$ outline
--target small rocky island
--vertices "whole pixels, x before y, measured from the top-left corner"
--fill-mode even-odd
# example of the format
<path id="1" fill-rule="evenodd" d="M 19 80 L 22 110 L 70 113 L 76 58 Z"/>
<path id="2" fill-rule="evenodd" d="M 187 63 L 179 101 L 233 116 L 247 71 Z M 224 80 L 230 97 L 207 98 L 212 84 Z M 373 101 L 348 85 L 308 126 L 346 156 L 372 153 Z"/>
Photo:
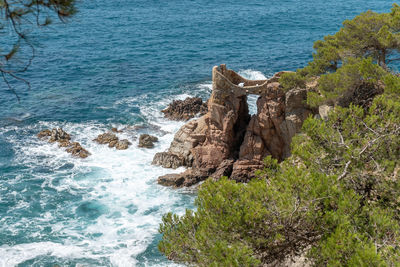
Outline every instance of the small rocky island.
<path id="1" fill-rule="evenodd" d="M 180 187 L 193 185 L 209 177 L 218 179 L 222 176 L 227 176 L 237 181 L 245 182 L 254 177 L 254 171 L 262 168 L 264 158 L 269 155 L 281 161 L 290 155 L 290 145 L 292 137 L 300 130 L 303 122 L 313 112 L 305 103 L 307 89 L 294 89 L 284 92 L 278 81 L 283 72 L 276 73 L 272 78 L 265 80 L 247 80 L 232 70 L 227 69 L 225 65 L 213 67 L 212 74 L 212 93 L 207 104 L 207 112 L 199 118 L 187 122 L 176 134 L 168 150 L 154 155 L 153 164 L 162 166 L 166 168 L 189 167 L 185 172 L 177 174 L 169 174 L 158 178 L 158 183 L 168 186 Z M 250 116 L 246 97 L 250 94 L 258 95 L 257 106 L 257 114 Z M 189 108 L 179 106 L 178 110 L 188 110 Z M 164 113 L 173 109 L 167 108 Z M 308 87 L 316 86 L 309 83 Z"/>

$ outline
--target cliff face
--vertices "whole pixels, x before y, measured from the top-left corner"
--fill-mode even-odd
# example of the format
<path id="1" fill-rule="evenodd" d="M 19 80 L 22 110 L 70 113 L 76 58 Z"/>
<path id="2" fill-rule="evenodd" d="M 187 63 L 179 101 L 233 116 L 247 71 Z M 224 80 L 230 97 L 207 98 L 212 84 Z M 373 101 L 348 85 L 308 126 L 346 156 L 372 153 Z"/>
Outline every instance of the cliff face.
<path id="1" fill-rule="evenodd" d="M 213 90 L 208 103 L 208 112 L 200 118 L 189 122 L 178 131 L 168 151 L 156 154 L 152 163 L 168 167 L 188 166 L 192 168 L 182 174 L 160 177 L 159 182 L 166 185 L 187 186 L 211 176 L 218 179 L 222 174 L 238 181 L 246 181 L 254 177 L 254 171 L 262 167 L 262 160 L 269 155 L 281 161 L 290 155 L 290 143 L 292 138 L 301 127 L 302 123 L 311 112 L 305 105 L 306 90 L 294 89 L 286 93 L 281 90 L 278 80 L 282 72 L 275 74 L 271 79 L 265 80 L 252 81 L 245 79 L 232 70 L 228 70 L 225 65 L 213 68 Z M 260 95 L 257 101 L 257 114 L 250 117 L 248 110 L 247 99 L 248 94 Z M 179 183 L 172 182 L 179 179 Z"/>

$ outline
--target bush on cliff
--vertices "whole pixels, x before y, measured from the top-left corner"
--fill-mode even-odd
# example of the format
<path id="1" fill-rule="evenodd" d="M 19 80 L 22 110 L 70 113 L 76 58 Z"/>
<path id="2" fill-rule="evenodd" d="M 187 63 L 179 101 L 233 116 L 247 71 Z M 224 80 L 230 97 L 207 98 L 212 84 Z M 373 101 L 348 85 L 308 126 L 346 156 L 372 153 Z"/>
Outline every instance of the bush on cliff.
<path id="1" fill-rule="evenodd" d="M 293 156 L 280 164 L 271 158 L 266 159 L 266 169 L 259 171 L 258 178 L 244 185 L 224 178 L 218 181 L 209 180 L 201 187 L 196 201 L 197 211 L 188 211 L 181 217 L 170 213 L 164 216 L 160 231 L 164 236 L 159 245 L 160 250 L 171 259 L 201 266 L 256 266 L 262 263 L 276 263 L 290 256 L 298 255 L 307 251 L 307 257 L 315 266 L 395 266 L 400 260 L 400 196 L 400 93 L 393 93 L 394 88 L 388 87 L 388 93 L 376 97 L 368 110 L 352 105 L 348 108 L 337 107 L 327 121 L 309 117 L 304 124 L 303 133 L 293 140 Z"/>
<path id="2" fill-rule="evenodd" d="M 337 100 L 337 93 L 349 94 L 355 90 L 354 82 L 360 82 L 366 77 L 372 78 L 368 74 L 372 71 L 380 73 L 384 70 L 388 71 L 391 63 L 400 60 L 400 5 L 394 4 L 391 12 L 382 14 L 369 11 L 363 13 L 350 20 L 343 21 L 343 26 L 336 34 L 325 36 L 323 40 L 315 41 L 313 59 L 305 68 L 299 69 L 294 73 L 283 74 L 280 81 L 285 90 L 297 87 L 304 87 L 311 78 L 322 75 L 323 79 L 318 82 L 318 88 L 319 99 L 315 93 L 310 96 L 309 104 L 314 107 L 324 102 L 332 102 Z M 371 86 L 371 81 L 368 81 L 366 87 Z M 350 103 L 345 101 L 342 105 L 347 105 Z M 374 87 L 378 86 L 375 82 Z M 368 61 L 362 60 L 368 58 Z M 336 90 L 333 92 L 332 87 Z"/>
<path id="3" fill-rule="evenodd" d="M 304 123 L 302 133 L 293 138 L 291 157 L 278 164 L 276 160 L 269 158 L 265 159 L 265 168 L 257 173 L 257 178 L 246 184 L 237 183 L 226 178 L 215 181 L 210 179 L 201 186 L 195 203 L 197 211 L 188 210 L 181 216 L 169 213 L 164 216 L 160 231 L 164 235 L 158 247 L 169 259 L 200 266 L 258 266 L 268 263 L 274 265 L 294 256 L 303 255 L 313 266 L 399 266 L 400 256 L 400 78 L 387 70 L 372 52 L 367 52 L 348 57 L 336 66 L 331 61 L 314 56 L 314 62 L 304 69 L 283 78 L 289 83 L 306 85 L 312 68 L 321 70 L 318 91 L 310 92 L 308 101 L 315 101 L 315 105 L 328 101 L 338 104 L 325 120 L 310 116 Z M 326 53 L 330 52 L 341 58 L 343 50 L 334 50 L 340 46 L 336 37 L 328 37 L 318 46 Z M 385 18 L 397 19 L 398 5 Z M 366 15 L 372 21 L 379 16 L 367 11 Z M 351 21 L 344 25 L 352 25 Z"/>

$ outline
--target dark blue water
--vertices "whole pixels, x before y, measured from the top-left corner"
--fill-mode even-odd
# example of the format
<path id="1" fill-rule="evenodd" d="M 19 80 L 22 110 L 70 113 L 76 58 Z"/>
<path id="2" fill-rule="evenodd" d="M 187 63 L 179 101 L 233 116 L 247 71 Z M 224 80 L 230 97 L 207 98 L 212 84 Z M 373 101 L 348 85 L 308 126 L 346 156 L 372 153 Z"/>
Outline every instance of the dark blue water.
<path id="1" fill-rule="evenodd" d="M 21 101 L 17 101 L 4 83 L 0 83 L 0 266 L 161 266 L 172 265 L 157 250 L 157 230 L 162 214 L 168 211 L 180 212 L 192 207 L 193 195 L 187 192 L 160 187 L 156 183 L 156 177 L 172 171 L 149 165 L 154 153 L 166 149 L 174 134 L 183 123 L 174 123 L 163 119 L 159 111 L 172 100 L 189 96 L 208 97 L 210 91 L 211 67 L 223 63 L 250 78 L 261 78 L 282 70 L 292 70 L 304 66 L 311 57 L 313 41 L 338 30 L 342 21 L 368 9 L 383 12 L 390 11 L 391 1 L 376 0 L 372 1 L 351 0 L 323 1 L 316 0 L 248 1 L 137 1 L 117 0 L 113 1 L 83 1 L 78 4 L 80 12 L 66 24 L 56 23 L 51 27 L 33 31 L 30 36 L 37 47 L 37 55 L 31 68 L 23 77 L 31 82 L 32 90 L 27 90 L 23 84 L 14 84 Z M 61 126 L 72 134 L 74 140 L 78 141 L 93 154 L 85 160 L 73 158 L 55 145 L 38 140 L 34 135 L 41 129 Z M 129 139 L 135 144 L 125 151 L 118 151 L 93 143 L 91 139 L 113 126 L 126 129 L 121 136 Z M 136 148 L 137 136 L 145 132 L 158 136 L 160 141 L 154 149 L 147 150 Z M 4 43 L 9 36 L 2 35 Z"/>

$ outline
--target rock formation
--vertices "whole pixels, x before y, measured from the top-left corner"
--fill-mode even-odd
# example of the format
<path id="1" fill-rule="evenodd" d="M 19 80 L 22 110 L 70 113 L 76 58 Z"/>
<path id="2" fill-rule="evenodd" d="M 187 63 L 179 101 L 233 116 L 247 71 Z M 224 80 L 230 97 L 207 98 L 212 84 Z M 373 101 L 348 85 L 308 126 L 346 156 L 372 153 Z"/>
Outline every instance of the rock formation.
<path id="1" fill-rule="evenodd" d="M 119 140 L 119 138 L 113 133 L 109 132 L 98 135 L 95 139 L 92 140 L 100 144 L 108 144 L 108 147 L 112 148 L 114 147 L 118 150 L 123 150 L 128 149 L 129 145 L 131 145 L 131 143 L 126 139 Z M 114 132 L 120 132 L 115 128 L 110 129 Z"/>
<path id="2" fill-rule="evenodd" d="M 66 147 L 66 151 L 77 157 L 84 158 L 88 157 L 90 154 L 87 150 L 82 147 L 78 142 L 70 142 L 71 138 L 70 135 L 61 128 L 55 128 L 50 131 L 49 129 L 43 130 L 37 134 L 38 138 L 44 139 L 48 138 L 48 142 L 52 143 L 57 142 L 59 143 L 59 147 Z"/>
<path id="3" fill-rule="evenodd" d="M 203 116 L 207 111 L 207 105 L 203 102 L 201 98 L 195 97 L 191 98 L 189 97 L 184 100 L 174 100 L 166 109 L 162 110 L 165 117 L 174 120 L 188 120 L 194 117 L 198 114 Z"/>
<path id="4" fill-rule="evenodd" d="M 158 140 L 158 138 L 157 137 L 146 134 L 141 134 L 139 138 L 139 145 L 137 146 L 144 148 L 153 148 L 154 146 L 154 142 L 157 142 Z"/>
<path id="5" fill-rule="evenodd" d="M 262 167 L 263 159 L 269 155 L 281 161 L 290 155 L 290 145 L 292 137 L 300 130 L 303 122 L 312 111 L 305 104 L 307 90 L 295 88 L 285 93 L 278 82 L 282 71 L 276 74 L 269 80 L 247 80 L 225 66 L 213 67 L 213 88 L 211 96 L 208 102 L 208 112 L 199 119 L 188 122 L 177 133 L 168 151 L 156 154 L 152 163 L 166 167 L 175 168 L 181 166 L 192 167 L 183 173 L 163 176 L 159 178 L 158 182 L 165 185 L 182 186 L 188 186 L 210 177 L 219 178 L 224 175 L 239 181 L 247 181 L 254 176 L 254 171 Z M 247 94 L 255 94 L 259 96 L 257 103 L 257 114 L 250 117 L 248 110 L 247 99 Z"/>

